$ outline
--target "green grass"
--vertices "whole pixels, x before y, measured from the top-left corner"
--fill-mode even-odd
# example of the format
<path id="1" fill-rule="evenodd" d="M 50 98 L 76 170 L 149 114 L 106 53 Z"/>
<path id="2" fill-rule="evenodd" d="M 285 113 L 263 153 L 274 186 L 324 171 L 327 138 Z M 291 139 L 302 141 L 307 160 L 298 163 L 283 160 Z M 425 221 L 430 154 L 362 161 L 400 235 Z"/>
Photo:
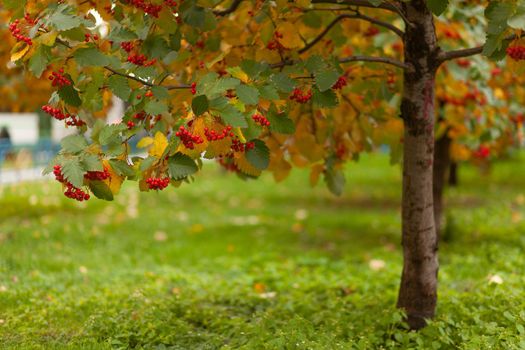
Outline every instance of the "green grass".
<path id="1" fill-rule="evenodd" d="M 257 181 L 244 182 L 231 175 L 223 175 L 213 164 L 191 185 L 158 193 L 140 194 L 132 182 L 114 202 L 91 201 L 81 204 L 64 199 L 56 182 L 43 182 L 0 188 L 0 349 L 95 349 L 118 348 L 173 349 L 452 349 L 525 349 L 525 254 L 525 198 L 524 157 L 498 163 L 490 174 L 481 176 L 475 168 L 460 168 L 460 187 L 447 193 L 449 213 L 447 241 L 440 246 L 440 278 L 438 316 L 426 329 L 418 333 L 404 331 L 395 304 L 401 268 L 400 229 L 400 168 L 389 166 L 387 157 L 374 155 L 347 166 L 347 190 L 342 198 L 332 197 L 323 186 L 309 189 L 307 172 L 296 170 L 288 180 L 276 185 L 268 175 Z M 489 284 L 490 275 L 499 275 L 503 284 Z M 385 268 L 370 268 L 381 260 Z"/>

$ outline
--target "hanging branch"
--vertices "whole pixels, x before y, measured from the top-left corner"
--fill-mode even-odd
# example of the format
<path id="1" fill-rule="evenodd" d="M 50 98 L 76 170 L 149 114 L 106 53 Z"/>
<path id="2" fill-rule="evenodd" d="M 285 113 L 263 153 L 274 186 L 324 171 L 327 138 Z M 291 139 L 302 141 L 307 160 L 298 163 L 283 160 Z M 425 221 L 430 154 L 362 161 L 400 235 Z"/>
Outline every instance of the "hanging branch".
<path id="1" fill-rule="evenodd" d="M 343 14 L 338 16 L 331 22 L 327 26 L 318 36 L 298 51 L 301 54 L 307 51 L 315 45 L 340 21 L 346 19 L 359 19 L 367 21 L 383 27 L 388 29 L 392 31 L 399 36 L 403 38 L 404 32 L 398 28 L 390 24 L 362 14 L 357 12 L 354 14 Z"/>

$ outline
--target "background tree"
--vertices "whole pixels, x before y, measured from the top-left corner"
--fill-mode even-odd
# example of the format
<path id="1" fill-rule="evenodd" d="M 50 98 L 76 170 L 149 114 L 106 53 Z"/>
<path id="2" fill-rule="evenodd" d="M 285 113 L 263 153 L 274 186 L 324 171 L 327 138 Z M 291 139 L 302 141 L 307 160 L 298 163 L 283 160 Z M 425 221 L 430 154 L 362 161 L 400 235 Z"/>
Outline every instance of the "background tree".
<path id="1" fill-rule="evenodd" d="M 436 81 L 440 79 L 438 69 L 446 62 L 482 53 L 493 58 L 503 57 L 510 42 L 517 38 L 512 29 L 523 30 L 524 1 L 502 1 L 480 2 L 469 7 L 478 17 L 446 16 L 452 21 L 458 21 L 472 32 L 472 42 L 487 28 L 486 45 L 457 49 L 472 43 L 458 41 L 439 47 L 435 17 L 446 9 L 448 1 L 319 0 L 291 2 L 233 1 L 227 4 L 216 4 L 210 1 L 133 0 L 125 1 L 9 1 L 4 2 L 14 13 L 9 29 L 18 42 L 13 49 L 11 59 L 41 77 L 48 68 L 52 73 L 44 76 L 55 90 L 43 111 L 79 129 L 79 135 L 69 136 L 62 141 L 62 150 L 49 169 L 64 186 L 66 196 L 80 200 L 89 199 L 89 191 L 99 198 L 111 200 L 125 179 L 138 181 L 142 191 L 161 190 L 171 184 L 179 186 L 200 169 L 201 158 L 216 159 L 221 165 L 245 178 L 258 177 L 263 170 L 269 169 L 277 180 L 284 178 L 293 166 L 310 166 L 312 184 L 322 175 L 332 192 L 341 193 L 344 184 L 343 163 L 380 144 L 389 143 L 394 157 L 401 155 L 400 132 L 403 150 L 403 199 L 402 208 L 404 263 L 398 306 L 406 311 L 410 328 L 420 328 L 434 315 L 437 296 L 437 238 L 435 222 L 433 187 Z M 128 102 L 129 107 L 121 124 L 106 125 L 101 114 L 113 94 Z M 147 149 L 148 157 L 131 157 L 129 144 L 145 131 L 149 135 L 138 140 L 138 146 Z M 517 60 L 523 59 L 523 47 L 514 44 L 509 53 Z M 480 12 L 485 8 L 487 27 Z"/>

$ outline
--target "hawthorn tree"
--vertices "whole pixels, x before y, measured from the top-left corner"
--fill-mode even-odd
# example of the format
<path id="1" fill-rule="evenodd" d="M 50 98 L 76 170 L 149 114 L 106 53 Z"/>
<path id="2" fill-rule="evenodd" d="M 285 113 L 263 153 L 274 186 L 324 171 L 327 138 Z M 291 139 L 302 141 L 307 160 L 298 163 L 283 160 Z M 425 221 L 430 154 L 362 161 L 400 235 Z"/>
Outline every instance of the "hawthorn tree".
<path id="1" fill-rule="evenodd" d="M 270 170 L 278 181 L 286 177 L 292 167 L 310 167 L 312 185 L 322 175 L 331 191 L 340 195 L 344 184 L 342 164 L 381 144 L 390 144 L 393 158 L 403 157 L 402 235 L 404 263 L 397 306 L 405 310 L 410 328 L 418 329 L 434 316 L 437 298 L 438 261 L 433 186 L 436 86 L 440 100 L 456 95 L 446 90 L 450 78 L 437 70 L 448 62 L 480 54 L 496 59 L 504 57 L 506 52 L 516 61 L 523 61 L 525 48 L 519 44 L 519 35 L 525 27 L 525 0 L 477 1 L 468 6 L 459 1 L 426 0 L 323 0 L 277 1 L 148 0 L 64 1 L 4 0 L 4 6 L 12 12 L 9 30 L 16 41 L 10 60 L 48 81 L 54 91 L 43 111 L 79 130 L 78 135 L 68 136 L 61 142 L 62 150 L 48 169 L 64 187 L 66 196 L 79 200 L 89 200 L 90 194 L 111 201 L 124 180 L 137 181 L 144 192 L 192 182 L 192 176 L 201 169 L 201 158 L 217 160 L 222 166 L 244 178 L 257 178 L 263 170 Z M 107 125 L 101 112 L 114 94 L 129 104 L 122 123 Z M 130 144 L 134 142 L 149 153 L 144 157 L 130 155 Z M 457 28 L 438 43 L 436 24 L 446 30 Z M 451 126 L 448 112 L 438 122 L 450 134 Z M 487 95 L 491 95 L 498 82 L 494 79 Z M 479 89 L 481 78 L 469 83 Z M 486 153 L 478 142 L 476 152 Z M 446 92 L 439 96 L 439 86 Z"/>

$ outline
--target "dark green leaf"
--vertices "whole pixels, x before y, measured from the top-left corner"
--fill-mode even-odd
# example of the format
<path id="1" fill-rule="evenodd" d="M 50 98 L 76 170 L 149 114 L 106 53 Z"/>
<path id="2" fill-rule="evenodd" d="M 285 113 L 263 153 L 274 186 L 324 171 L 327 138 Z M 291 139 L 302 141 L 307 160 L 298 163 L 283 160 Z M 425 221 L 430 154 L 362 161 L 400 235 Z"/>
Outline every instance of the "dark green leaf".
<path id="1" fill-rule="evenodd" d="M 345 180 L 344 173 L 339 169 L 330 169 L 325 172 L 325 181 L 330 191 L 334 194 L 338 196 L 342 195 L 345 185 Z"/>
<path id="2" fill-rule="evenodd" d="M 427 5 L 432 12 L 437 16 L 440 16 L 446 9 L 449 4 L 449 0 L 427 0 Z"/>
<path id="3" fill-rule="evenodd" d="M 334 70 L 326 70 L 324 71 L 320 71 L 316 72 L 315 77 L 316 84 L 319 89 L 320 93 L 330 89 L 337 81 L 341 74 Z"/>
<path id="4" fill-rule="evenodd" d="M 89 187 L 90 189 L 97 198 L 104 200 L 111 201 L 114 199 L 112 191 L 106 183 L 102 181 L 89 181 Z"/>
<path id="5" fill-rule="evenodd" d="M 114 171 L 120 176 L 132 176 L 136 175 L 134 170 L 126 161 L 122 160 L 114 159 L 112 159 L 108 161 Z"/>
<path id="6" fill-rule="evenodd" d="M 204 95 L 201 95 L 194 97 L 192 101 L 192 107 L 193 113 L 197 116 L 198 116 L 204 113 L 208 110 L 209 106 L 208 98 Z"/>
<path id="7" fill-rule="evenodd" d="M 294 89 L 295 85 L 295 81 L 290 78 L 284 73 L 276 73 L 278 74 L 274 74 L 271 78 L 271 81 L 275 86 L 278 90 L 287 93 L 289 93 Z"/>
<path id="8" fill-rule="evenodd" d="M 29 59 L 29 69 L 38 79 L 43 72 L 47 67 L 51 59 L 51 48 L 44 45 L 40 45 L 33 56 Z"/>
<path id="9" fill-rule="evenodd" d="M 260 170 L 264 170 L 268 167 L 270 158 L 269 155 L 270 153 L 268 148 L 265 143 L 261 140 L 256 139 L 251 141 L 255 143 L 255 147 L 246 151 L 246 158 L 251 165 Z"/>
<path id="10" fill-rule="evenodd" d="M 184 178 L 197 172 L 198 171 L 198 167 L 194 160 L 188 156 L 181 153 L 177 153 L 170 157 L 168 161 L 168 165 L 171 177 L 176 180 L 180 180 Z"/>
<path id="11" fill-rule="evenodd" d="M 165 102 L 163 102 L 156 100 L 151 100 L 153 101 L 148 101 L 145 106 L 144 109 L 145 112 L 151 115 L 156 115 L 165 113 L 169 110 Z"/>
<path id="12" fill-rule="evenodd" d="M 82 103 L 82 102 L 78 93 L 74 88 L 72 85 L 66 85 L 59 88 L 58 93 L 59 96 L 65 103 L 75 107 L 79 107 Z"/>

